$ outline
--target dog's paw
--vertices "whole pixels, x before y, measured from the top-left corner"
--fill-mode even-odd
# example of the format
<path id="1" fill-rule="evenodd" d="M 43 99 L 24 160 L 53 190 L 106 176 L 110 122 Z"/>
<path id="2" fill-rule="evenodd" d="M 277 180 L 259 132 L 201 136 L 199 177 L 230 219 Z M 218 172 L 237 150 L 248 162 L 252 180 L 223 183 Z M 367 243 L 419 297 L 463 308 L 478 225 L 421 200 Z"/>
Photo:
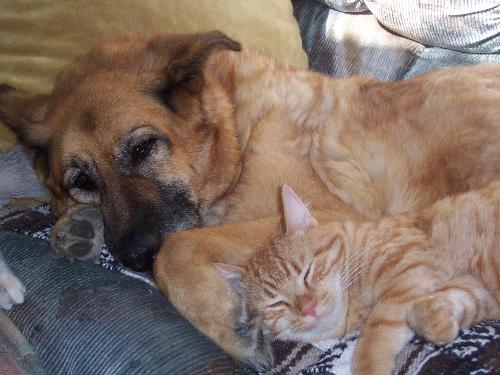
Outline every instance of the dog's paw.
<path id="1" fill-rule="evenodd" d="M 19 304 L 24 302 L 24 297 L 26 289 L 22 282 L 13 274 L 7 269 L 5 269 L 0 271 L 0 307 L 7 310 L 11 308 L 14 304 Z"/>
<path id="2" fill-rule="evenodd" d="M 459 324 L 452 310 L 452 305 L 448 299 L 439 295 L 431 295 L 417 300 L 413 305 L 408 314 L 408 323 L 416 333 L 433 343 L 438 345 L 442 345 L 450 342 L 457 337 L 459 329 Z"/>
<path id="3" fill-rule="evenodd" d="M 61 216 L 52 229 L 50 241 L 52 248 L 56 254 L 63 256 L 69 259 L 74 259 L 82 261 L 93 261 L 98 263 L 101 249 L 104 244 L 104 227 L 102 217 L 99 209 L 94 206 L 86 205 L 78 205 L 71 208 L 62 216 Z"/>

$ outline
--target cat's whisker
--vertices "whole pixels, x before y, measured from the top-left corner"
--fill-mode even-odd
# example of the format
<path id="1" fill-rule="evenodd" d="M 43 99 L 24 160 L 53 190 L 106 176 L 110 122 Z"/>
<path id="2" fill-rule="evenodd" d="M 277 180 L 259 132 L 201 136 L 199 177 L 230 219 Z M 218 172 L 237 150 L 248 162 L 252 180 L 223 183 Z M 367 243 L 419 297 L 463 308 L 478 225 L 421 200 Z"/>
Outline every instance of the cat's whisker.
<path id="1" fill-rule="evenodd" d="M 351 285 L 358 280 L 361 275 L 364 271 L 365 267 L 370 261 L 370 257 L 366 257 L 359 262 L 356 267 L 348 270 L 340 276 L 340 288 L 343 290 L 347 289 Z M 368 253 L 379 245 L 368 248 L 364 253 Z"/>
<path id="2" fill-rule="evenodd" d="M 347 289 L 357 281 L 358 281 L 360 277 L 363 273 L 365 269 L 362 267 L 356 274 L 352 275 L 351 279 L 347 281 L 348 282 L 341 286 L 341 290 L 345 290 Z"/>
<path id="3" fill-rule="evenodd" d="M 340 286 L 341 290 L 345 290 L 346 289 L 356 281 L 358 280 L 365 270 L 365 266 L 370 263 L 368 262 L 370 261 L 366 260 L 365 261 L 359 264 L 357 268 L 350 273 L 345 279 L 341 281 Z"/>
<path id="4" fill-rule="evenodd" d="M 343 284 L 341 284 L 341 289 L 344 290 L 348 288 L 359 279 L 362 274 L 363 274 L 365 270 L 365 266 L 369 265 L 371 260 L 370 258 L 367 258 L 363 260 L 365 261 L 360 262 L 360 263 L 353 272 L 352 271 L 348 278 L 344 280 Z"/>
<path id="5" fill-rule="evenodd" d="M 350 264 L 347 269 L 345 267 L 343 270 L 340 274 L 340 284 L 342 285 L 349 281 L 352 275 L 355 273 L 362 267 L 368 263 L 369 259 L 368 257 L 363 259 L 362 255 L 360 255 L 356 260 L 357 264 L 354 266 L 355 263 Z M 351 265 L 353 265 L 352 269 Z"/>
<path id="6" fill-rule="evenodd" d="M 367 257 L 363 257 L 364 254 L 362 254 L 359 256 L 348 265 L 344 267 L 340 273 L 341 278 L 342 277 L 347 276 L 353 272 L 362 264 L 366 262 L 369 258 Z"/>
<path id="7" fill-rule="evenodd" d="M 378 247 L 382 243 L 380 242 L 375 245 L 367 248 L 366 248 L 360 253 L 350 257 L 345 263 L 343 270 L 339 273 L 340 279 L 340 284 L 342 289 L 346 288 L 345 284 L 353 284 L 349 281 L 352 280 L 352 275 L 356 273 L 360 268 L 362 269 L 369 261 L 369 257 L 364 258 L 365 255 L 371 253 L 371 251 Z M 351 268 L 355 263 L 360 262 L 352 268 Z"/>
<path id="8" fill-rule="evenodd" d="M 341 284 L 345 282 L 355 270 L 359 265 L 359 261 L 363 258 L 360 256 L 356 256 L 358 257 L 353 257 L 349 259 L 348 264 L 347 262 L 339 273 L 340 282 Z"/>
<path id="9" fill-rule="evenodd" d="M 365 249 L 359 253 L 351 256 L 352 257 L 347 258 L 344 265 L 344 270 L 349 270 L 351 266 L 352 266 L 359 261 L 359 259 L 363 258 L 365 254 L 366 254 L 372 251 L 377 245 L 370 247 Z"/>

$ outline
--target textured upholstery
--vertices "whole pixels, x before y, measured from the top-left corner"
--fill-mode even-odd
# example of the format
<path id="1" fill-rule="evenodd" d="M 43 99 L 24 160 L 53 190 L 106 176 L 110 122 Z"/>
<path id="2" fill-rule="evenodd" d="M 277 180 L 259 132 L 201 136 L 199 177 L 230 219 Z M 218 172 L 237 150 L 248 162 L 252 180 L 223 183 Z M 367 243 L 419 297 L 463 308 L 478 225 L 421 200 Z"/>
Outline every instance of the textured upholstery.
<path id="1" fill-rule="evenodd" d="M 9 313 L 10 318 L 19 328 L 38 354 L 47 374 L 83 375 L 82 374 L 245 374 L 252 373 L 230 358 L 180 316 L 159 291 L 143 283 L 92 264 L 77 263 L 71 264 L 66 260 L 52 254 L 46 241 L 0 230 L 0 250 L 13 270 L 27 286 L 26 303 L 14 307 Z"/>

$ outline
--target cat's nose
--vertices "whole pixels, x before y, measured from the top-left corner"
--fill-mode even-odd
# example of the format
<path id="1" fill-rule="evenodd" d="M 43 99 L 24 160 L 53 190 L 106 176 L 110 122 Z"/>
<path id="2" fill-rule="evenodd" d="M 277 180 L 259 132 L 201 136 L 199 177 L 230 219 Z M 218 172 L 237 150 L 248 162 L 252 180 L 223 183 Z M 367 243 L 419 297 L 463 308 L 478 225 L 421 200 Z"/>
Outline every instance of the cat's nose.
<path id="1" fill-rule="evenodd" d="M 301 311 L 303 316 L 307 316 L 318 317 L 317 313 L 316 312 L 316 305 L 315 303 L 311 301 L 303 307 L 302 311 Z"/>

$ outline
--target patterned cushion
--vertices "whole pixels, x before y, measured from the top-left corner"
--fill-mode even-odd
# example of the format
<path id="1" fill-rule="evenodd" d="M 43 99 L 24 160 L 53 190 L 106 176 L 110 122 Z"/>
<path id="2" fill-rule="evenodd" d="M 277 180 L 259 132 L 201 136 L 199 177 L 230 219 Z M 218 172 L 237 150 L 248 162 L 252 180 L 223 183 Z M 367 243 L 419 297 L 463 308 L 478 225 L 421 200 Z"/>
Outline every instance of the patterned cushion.
<path id="1" fill-rule="evenodd" d="M 182 318 L 158 290 L 144 283 L 93 264 L 71 263 L 52 254 L 46 241 L 6 231 L 0 229 L 0 250 L 13 270 L 27 286 L 26 303 L 14 307 L 9 313 L 10 318 L 19 328 L 38 354 L 39 359 L 48 374 L 170 374 L 251 374 L 250 370 L 236 363 Z"/>

